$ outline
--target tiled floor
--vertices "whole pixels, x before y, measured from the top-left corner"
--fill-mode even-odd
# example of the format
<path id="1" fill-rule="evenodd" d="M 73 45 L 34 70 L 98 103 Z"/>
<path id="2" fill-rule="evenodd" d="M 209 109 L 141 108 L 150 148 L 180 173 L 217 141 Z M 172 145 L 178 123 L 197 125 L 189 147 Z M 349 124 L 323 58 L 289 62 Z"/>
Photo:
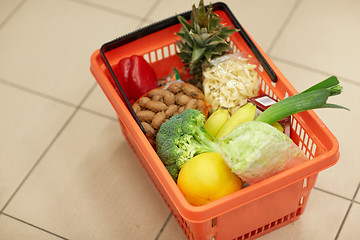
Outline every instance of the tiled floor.
<path id="1" fill-rule="evenodd" d="M 90 55 L 104 43 L 147 24 L 190 9 L 195 0 L 178 1 L 150 0 L 117 1 L 113 0 L 0 0 L 0 178 L 0 240 L 51 239 L 91 240 L 140 239 L 185 239 L 185 236 L 128 145 L 119 127 L 114 111 L 89 71 Z M 360 64 L 360 26 L 360 2 L 355 0 L 273 0 L 245 1 L 231 0 L 225 1 L 238 19 L 295 87 L 298 91 L 330 75 L 337 75 L 344 86 L 344 93 L 336 98 L 336 102 L 352 108 L 350 112 L 338 110 L 320 110 L 316 111 L 340 142 L 341 157 L 336 165 L 320 173 L 317 183 L 310 196 L 307 209 L 299 220 L 265 236 L 260 239 L 292 239 L 297 240 L 360 239 L 359 223 L 360 219 L 360 160 L 357 151 L 360 146 L 356 136 L 360 136 L 360 79 L 356 73 Z"/>

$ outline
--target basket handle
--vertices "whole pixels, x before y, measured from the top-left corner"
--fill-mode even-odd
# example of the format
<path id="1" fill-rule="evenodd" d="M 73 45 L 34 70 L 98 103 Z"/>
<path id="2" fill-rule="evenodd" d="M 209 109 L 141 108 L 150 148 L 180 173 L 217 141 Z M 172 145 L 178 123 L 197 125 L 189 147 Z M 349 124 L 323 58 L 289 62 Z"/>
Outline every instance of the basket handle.
<path id="1" fill-rule="evenodd" d="M 240 30 L 239 33 L 243 39 L 264 69 L 265 71 L 273 82 L 277 82 L 277 76 L 275 72 L 271 67 L 260 51 L 250 37 L 242 26 L 225 3 L 219 2 L 214 4 L 213 5 L 213 9 L 216 10 L 224 11 L 231 20 L 234 25 L 234 27 Z"/>
<path id="2" fill-rule="evenodd" d="M 145 135 L 145 131 L 140 121 L 134 111 L 129 101 L 107 58 L 105 53 L 142 37 L 144 37 L 154 32 L 159 31 L 166 28 L 179 23 L 177 17 L 173 16 L 163 20 L 144 27 L 113 40 L 102 45 L 100 49 L 100 53 L 105 63 L 107 69 L 110 73 L 112 77 L 116 84 L 121 96 L 120 96 L 123 101 L 131 114 Z M 241 31 L 239 33 L 243 39 L 264 69 L 265 71 L 273 82 L 277 82 L 277 76 L 276 74 L 262 54 L 245 30 L 235 17 L 226 4 L 221 2 L 212 4 L 214 10 L 223 11 L 228 15 L 235 27 Z M 181 14 L 185 19 L 190 19 L 191 11 L 188 11 Z"/>

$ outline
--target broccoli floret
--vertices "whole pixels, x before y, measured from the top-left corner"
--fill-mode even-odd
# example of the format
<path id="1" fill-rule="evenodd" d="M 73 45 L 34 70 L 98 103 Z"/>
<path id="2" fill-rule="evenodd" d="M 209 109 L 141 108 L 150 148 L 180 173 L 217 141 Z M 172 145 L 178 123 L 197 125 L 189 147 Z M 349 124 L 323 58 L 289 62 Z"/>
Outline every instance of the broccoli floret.
<path id="1" fill-rule="evenodd" d="M 170 173 L 168 166 L 172 166 L 172 172 L 174 172 L 174 163 L 177 167 L 177 171 L 176 174 L 172 173 L 171 174 L 174 178 L 184 164 L 195 155 L 206 152 L 218 152 L 218 145 L 209 139 L 204 128 L 205 116 L 200 111 L 192 109 L 187 109 L 181 114 L 176 115 L 172 117 L 166 122 L 161 125 L 156 138 L 156 146 L 158 155 Z"/>
<path id="2" fill-rule="evenodd" d="M 170 164 L 172 165 L 167 165 L 166 168 L 174 180 L 177 181 L 178 176 L 179 172 L 179 169 L 176 164 Z"/>

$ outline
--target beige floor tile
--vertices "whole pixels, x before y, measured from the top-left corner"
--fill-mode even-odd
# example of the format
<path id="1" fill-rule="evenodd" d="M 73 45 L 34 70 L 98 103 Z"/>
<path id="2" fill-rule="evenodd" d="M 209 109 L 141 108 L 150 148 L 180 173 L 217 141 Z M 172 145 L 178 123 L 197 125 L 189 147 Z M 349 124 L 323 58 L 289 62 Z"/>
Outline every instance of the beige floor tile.
<path id="1" fill-rule="evenodd" d="M 271 44 L 293 6 L 296 0 L 287 1 L 285 0 L 265 1 L 267 0 L 253 1 L 224 0 L 225 1 L 220 1 L 226 3 L 237 19 L 248 32 L 252 36 L 262 49 L 266 51 Z M 189 11 L 194 3 L 198 6 L 199 1 L 190 0 L 180 1 L 173 0 L 169 1 L 161 1 L 148 18 L 155 20 L 161 20 L 174 15 L 185 11 Z M 209 4 L 211 2 L 217 2 L 204 0 L 205 4 Z"/>
<path id="2" fill-rule="evenodd" d="M 0 239 L 5 240 L 27 240 L 31 239 L 42 240 L 59 240 L 62 239 L 58 237 L 34 227 L 12 218 L 5 215 L 0 215 Z"/>
<path id="3" fill-rule="evenodd" d="M 139 22 L 133 19 L 122 17 L 113 13 L 105 11 L 71 1 L 51 0 L 36 0 L 25 2 L 12 18 L 4 25 L 0 32 L 0 78 L 52 96 L 73 103 L 79 103 L 94 82 L 89 70 L 90 62 L 90 55 L 104 43 L 135 29 Z"/>
<path id="4" fill-rule="evenodd" d="M 91 110 L 110 117 L 117 118 L 117 115 L 114 109 L 104 93 L 99 85 L 97 85 L 93 91 L 83 104 L 82 103 L 82 108 L 89 109 Z"/>
<path id="5" fill-rule="evenodd" d="M 321 0 L 317 1 L 305 0 L 300 3 L 298 8 L 292 17 L 270 54 L 316 69 L 339 75 L 355 81 L 360 82 L 358 75 L 357 68 L 360 64 L 359 56 L 360 52 L 358 45 L 360 41 L 360 29 L 358 24 L 360 21 L 360 2 L 351 0 L 338 1 L 336 0 Z"/>
<path id="6" fill-rule="evenodd" d="M 8 18 L 10 14 L 14 11 L 21 1 L 22 0 L 2 0 L 0 3 L 0 26 L 6 18 Z"/>
<path id="7" fill-rule="evenodd" d="M 104 43 L 144 25 L 190 9 L 192 4 L 198 4 L 198 0 L 175 1 L 143 0 L 127 1 L 105 0 L 27 0 L 17 8 L 21 0 L 0 0 L 0 111 L 2 115 L 0 119 L 0 210 L 5 205 L 21 182 L 75 110 L 71 105 L 78 104 L 95 83 L 89 69 L 90 55 Z M 9 204 L 0 215 L 0 240 L 27 239 L 62 239 L 37 228 L 38 227 L 70 239 L 102 240 L 125 239 L 155 239 L 170 213 L 164 202 L 122 135 L 115 113 L 100 87 L 96 86 L 71 121 L 62 132 Z M 353 136 L 360 136 L 359 81 L 355 67 L 360 65 L 358 45 L 360 39 L 359 16 L 360 1 L 348 0 L 341 1 L 281 0 L 266 1 L 222 0 L 228 5 L 239 21 L 261 47 L 269 52 L 281 70 L 299 91 L 328 76 L 325 72 L 343 77 L 344 93 L 330 101 L 351 107 L 351 112 L 329 109 L 316 111 L 340 142 L 341 157 L 336 165 L 320 173 L 304 214 L 299 220 L 261 238 L 283 240 L 334 239 L 349 207 L 350 201 L 325 192 L 329 192 L 352 199 L 360 181 L 360 162 L 356 161 L 358 142 Z M 358 223 L 360 219 L 360 192 L 358 192 L 338 240 L 359 239 Z M 185 236 L 175 219 L 171 217 L 159 239 L 186 240 Z M 12 87 L 11 83 L 73 104 L 68 105 Z M 272 45 L 280 30 L 281 34 L 273 49 Z M 290 15 L 289 21 L 283 32 L 282 27 Z M 153 13 L 147 15 L 150 8 L 155 6 Z M 8 216 L 13 216 L 28 223 L 17 220 Z"/>
<path id="8" fill-rule="evenodd" d="M 143 0 L 129 1 L 107 0 L 98 1 L 94 0 L 83 0 L 83 2 L 89 2 L 97 5 L 98 6 L 103 6 L 112 9 L 116 10 L 124 14 L 130 14 L 138 17 L 141 18 L 145 17 L 145 16 L 154 4 L 155 4 L 156 0 Z"/>
<path id="9" fill-rule="evenodd" d="M 296 222 L 292 223 L 259 238 L 259 240 L 271 240 L 275 239 L 280 240 L 307 240 L 311 239 L 322 240 L 334 239 L 349 206 L 350 202 L 341 198 L 313 189 L 310 195 L 304 214 Z M 355 238 L 347 238 L 350 239 L 357 239 Z"/>
<path id="10" fill-rule="evenodd" d="M 170 0 L 166 1 L 159 1 L 154 9 L 150 14 L 148 17 L 150 19 L 156 21 L 162 20 L 175 15 L 183 13 L 183 12 L 191 10 L 193 3 L 194 5 L 198 6 L 199 1 L 195 0 L 187 0 L 179 1 L 173 0 Z M 210 3 L 205 0 L 205 4 L 206 4 Z"/>
<path id="11" fill-rule="evenodd" d="M 183 231 L 176 220 L 174 216 L 171 216 L 171 217 L 169 221 L 161 234 L 158 240 L 170 240 L 168 239 L 175 240 L 186 240 L 187 238 Z"/>
<path id="12" fill-rule="evenodd" d="M 360 162 L 353 159 L 357 154 L 358 142 L 353 139 L 360 134 L 360 127 L 358 123 L 360 120 L 360 109 L 355 99 L 359 99 L 360 86 L 348 82 L 339 78 L 340 83 L 345 88 L 341 95 L 329 98 L 329 102 L 346 106 L 352 110 L 349 112 L 344 110 L 334 109 L 320 109 L 315 111 L 339 141 L 340 147 L 340 158 L 337 164 L 325 170 L 320 173 L 317 181 L 316 186 L 320 188 L 345 197 L 352 199 L 360 180 L 358 170 L 360 167 Z M 278 67 L 297 90 L 301 91 L 322 80 L 329 76 L 312 72 L 285 63 L 280 61 L 275 61 Z"/>
<path id="13" fill-rule="evenodd" d="M 343 227 L 338 239 L 341 240 L 356 239 L 360 239 L 359 223 L 360 221 L 360 204 L 356 203 L 355 202 L 352 206 L 346 221 Z"/>
<path id="14" fill-rule="evenodd" d="M 0 209 L 4 206 L 26 175 L 48 146 L 74 110 L 73 108 L 35 95 L 9 86 L 0 82 L 0 110 L 1 114 L 0 123 L 0 162 L 1 166 L 0 171 Z"/>
<path id="15" fill-rule="evenodd" d="M 80 110 L 10 204 L 5 210 L 6 213 L 70 239 L 103 239 L 154 239 L 170 213 L 168 209 L 124 138 L 117 122 Z"/>

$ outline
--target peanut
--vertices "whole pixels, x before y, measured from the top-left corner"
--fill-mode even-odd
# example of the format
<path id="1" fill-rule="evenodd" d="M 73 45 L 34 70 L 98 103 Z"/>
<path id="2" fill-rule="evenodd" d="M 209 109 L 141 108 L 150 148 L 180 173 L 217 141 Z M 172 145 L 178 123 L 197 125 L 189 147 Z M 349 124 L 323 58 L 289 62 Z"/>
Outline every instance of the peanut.
<path id="1" fill-rule="evenodd" d="M 206 106 L 204 101 L 202 100 L 197 100 L 197 108 L 200 112 L 206 116 Z"/>
<path id="2" fill-rule="evenodd" d="M 159 95 L 163 96 L 167 93 L 165 93 L 166 91 L 165 89 L 159 88 L 154 88 L 156 89 L 151 89 L 153 90 L 149 91 L 147 95 L 151 98 L 157 95 Z"/>
<path id="3" fill-rule="evenodd" d="M 150 110 L 154 112 L 158 112 L 166 110 L 167 107 L 165 103 L 157 101 L 154 101 L 153 100 L 146 102 L 146 103 L 145 107 Z"/>
<path id="4" fill-rule="evenodd" d="M 141 111 L 141 107 L 140 107 L 139 103 L 136 103 L 132 106 L 135 113 L 136 113 L 140 111 Z"/>
<path id="5" fill-rule="evenodd" d="M 203 100 L 198 100 L 197 105 L 199 110 L 200 109 L 205 109 L 206 108 L 205 103 Z"/>
<path id="6" fill-rule="evenodd" d="M 146 136 L 149 138 L 154 138 L 156 134 L 156 131 L 155 130 L 149 123 L 145 122 L 141 122 L 142 125 L 145 131 Z"/>
<path id="7" fill-rule="evenodd" d="M 150 144 L 151 144 L 154 149 L 156 149 L 156 142 L 155 137 L 152 138 L 148 137 L 148 140 Z"/>
<path id="8" fill-rule="evenodd" d="M 136 113 L 138 118 L 141 122 L 146 122 L 150 123 L 154 117 L 155 115 L 156 114 L 152 111 L 146 110 L 142 110 L 144 111 L 140 111 Z"/>
<path id="9" fill-rule="evenodd" d="M 198 100 L 194 98 L 192 99 L 186 104 L 185 109 L 191 109 L 189 108 L 193 109 L 196 109 L 198 104 L 197 105 L 198 101 Z"/>
<path id="10" fill-rule="evenodd" d="M 186 109 L 184 108 L 186 107 L 182 106 L 180 107 L 179 107 L 177 112 L 180 114 Z M 174 113 L 174 115 L 175 115 L 175 114 Z"/>
<path id="11" fill-rule="evenodd" d="M 166 117 L 168 118 L 172 116 L 177 112 L 178 106 L 174 104 L 173 104 L 169 106 L 165 112 Z"/>
<path id="12" fill-rule="evenodd" d="M 148 102 L 152 100 L 148 97 L 141 97 L 138 102 L 141 107 L 146 107 L 147 103 Z"/>
<path id="13" fill-rule="evenodd" d="M 191 99 L 190 97 L 182 93 L 179 93 L 175 95 L 175 101 L 178 105 L 182 106 L 187 104 Z"/>
<path id="14" fill-rule="evenodd" d="M 182 88 L 184 93 L 189 96 L 193 98 L 202 100 L 203 99 L 203 95 L 201 91 L 202 90 L 200 90 L 191 84 L 187 83 L 184 83 Z"/>
<path id="15" fill-rule="evenodd" d="M 168 91 L 167 90 L 164 96 L 164 100 L 165 104 L 169 106 L 170 105 L 174 104 L 175 100 L 175 96 L 172 92 Z"/>
<path id="16" fill-rule="evenodd" d="M 152 98 L 153 101 L 159 101 L 163 102 L 164 99 L 162 95 L 154 95 Z"/>
<path id="17" fill-rule="evenodd" d="M 170 84 L 167 89 L 175 94 L 181 92 L 182 90 L 182 84 L 184 83 L 178 82 L 174 82 Z"/>
<path id="18" fill-rule="evenodd" d="M 162 123 L 164 123 L 166 119 L 165 113 L 163 112 L 158 112 L 154 117 L 151 123 L 152 127 L 155 129 L 159 129 Z"/>
<path id="19" fill-rule="evenodd" d="M 153 100 L 162 101 L 168 106 L 174 103 L 174 94 L 168 90 L 160 88 L 159 88 L 151 90 L 148 94 L 148 96 L 152 98 Z"/>

